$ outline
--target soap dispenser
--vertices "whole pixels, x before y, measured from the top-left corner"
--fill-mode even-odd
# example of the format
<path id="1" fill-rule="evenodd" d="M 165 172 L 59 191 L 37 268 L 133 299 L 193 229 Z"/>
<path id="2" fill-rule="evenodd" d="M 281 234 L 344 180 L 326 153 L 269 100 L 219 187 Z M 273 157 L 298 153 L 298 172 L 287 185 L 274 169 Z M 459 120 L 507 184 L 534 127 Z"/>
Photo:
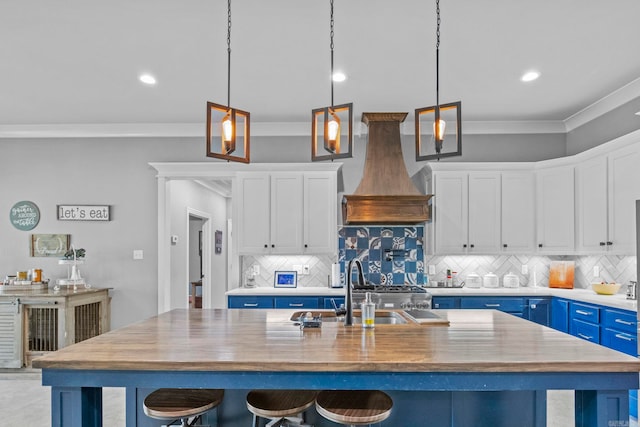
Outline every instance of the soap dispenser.
<path id="1" fill-rule="evenodd" d="M 362 316 L 362 328 L 375 328 L 375 304 L 371 301 L 371 292 L 365 292 L 365 301 L 361 304 Z"/>

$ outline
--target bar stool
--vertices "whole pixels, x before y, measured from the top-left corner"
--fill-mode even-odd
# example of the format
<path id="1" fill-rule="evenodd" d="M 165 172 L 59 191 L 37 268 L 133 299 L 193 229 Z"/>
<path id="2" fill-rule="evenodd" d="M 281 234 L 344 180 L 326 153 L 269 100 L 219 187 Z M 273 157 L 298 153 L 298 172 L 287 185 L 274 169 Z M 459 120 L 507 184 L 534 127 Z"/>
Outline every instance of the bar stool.
<path id="1" fill-rule="evenodd" d="M 253 390 L 248 393 L 246 400 L 247 408 L 253 415 L 253 427 L 258 427 L 260 422 L 259 418 L 265 418 L 270 420 L 265 427 L 288 426 L 292 425 L 299 426 L 309 426 L 304 421 L 304 411 L 313 405 L 316 395 L 316 391 L 304 390 Z"/>
<path id="2" fill-rule="evenodd" d="M 149 394 L 144 400 L 144 413 L 151 418 L 162 420 L 173 420 L 169 425 L 178 420 L 181 420 L 181 426 L 197 426 L 196 422 L 201 422 L 201 416 L 221 403 L 224 394 L 224 390 L 218 389 L 190 389 L 168 388 L 161 388 Z M 196 417 L 190 422 L 189 417 Z"/>
<path id="3" fill-rule="evenodd" d="M 364 390 L 332 390 L 319 392 L 316 399 L 316 409 L 319 414 L 330 421 L 345 425 L 364 425 L 381 422 L 390 416 L 393 404 L 392 398 L 385 393 L 380 391 Z"/>

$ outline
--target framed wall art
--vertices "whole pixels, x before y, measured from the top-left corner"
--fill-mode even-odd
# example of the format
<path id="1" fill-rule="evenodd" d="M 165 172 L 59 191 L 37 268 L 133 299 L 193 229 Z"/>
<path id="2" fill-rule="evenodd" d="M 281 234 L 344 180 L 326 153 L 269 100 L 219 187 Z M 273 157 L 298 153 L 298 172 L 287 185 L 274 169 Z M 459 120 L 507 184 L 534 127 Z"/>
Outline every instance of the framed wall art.
<path id="1" fill-rule="evenodd" d="M 63 257 L 70 247 L 71 235 L 67 234 L 32 234 L 30 242 L 30 253 L 32 257 Z"/>

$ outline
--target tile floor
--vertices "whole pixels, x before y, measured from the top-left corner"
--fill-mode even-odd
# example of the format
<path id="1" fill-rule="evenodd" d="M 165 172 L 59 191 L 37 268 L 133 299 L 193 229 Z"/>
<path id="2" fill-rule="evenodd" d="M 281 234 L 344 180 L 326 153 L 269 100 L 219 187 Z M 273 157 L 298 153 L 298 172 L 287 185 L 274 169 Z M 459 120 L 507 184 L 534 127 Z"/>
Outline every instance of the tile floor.
<path id="1" fill-rule="evenodd" d="M 2 426 L 45 427 L 50 426 L 50 389 L 41 385 L 41 376 L 39 371 L 35 370 L 17 372 L 0 372 L 0 417 Z M 574 426 L 573 403 L 573 391 L 550 391 L 548 395 L 547 413 L 548 417 L 547 427 L 561 427 Z M 103 421 L 103 427 L 125 427 L 125 417 L 124 408 L 125 396 L 124 389 L 118 388 L 104 388 L 103 393 L 104 410 Z M 638 427 L 637 421 L 632 420 L 628 427 Z"/>

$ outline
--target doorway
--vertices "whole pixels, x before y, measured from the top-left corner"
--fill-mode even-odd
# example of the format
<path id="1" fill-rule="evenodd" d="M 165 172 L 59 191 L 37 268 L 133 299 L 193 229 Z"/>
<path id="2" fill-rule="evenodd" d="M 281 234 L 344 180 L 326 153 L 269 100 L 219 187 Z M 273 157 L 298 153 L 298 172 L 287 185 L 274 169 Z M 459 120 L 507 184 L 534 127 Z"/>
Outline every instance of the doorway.
<path id="1" fill-rule="evenodd" d="M 187 207 L 187 214 L 188 220 L 186 261 L 187 269 L 187 289 L 184 290 L 187 295 L 189 308 L 209 308 L 210 295 L 211 291 L 210 287 L 212 274 L 211 255 L 211 218 L 210 214 Z"/>
<path id="2" fill-rule="evenodd" d="M 189 308 L 202 308 L 202 280 L 204 276 L 203 271 L 203 226 L 206 220 L 190 213 L 188 216 L 189 231 L 188 260 L 189 304 Z"/>

